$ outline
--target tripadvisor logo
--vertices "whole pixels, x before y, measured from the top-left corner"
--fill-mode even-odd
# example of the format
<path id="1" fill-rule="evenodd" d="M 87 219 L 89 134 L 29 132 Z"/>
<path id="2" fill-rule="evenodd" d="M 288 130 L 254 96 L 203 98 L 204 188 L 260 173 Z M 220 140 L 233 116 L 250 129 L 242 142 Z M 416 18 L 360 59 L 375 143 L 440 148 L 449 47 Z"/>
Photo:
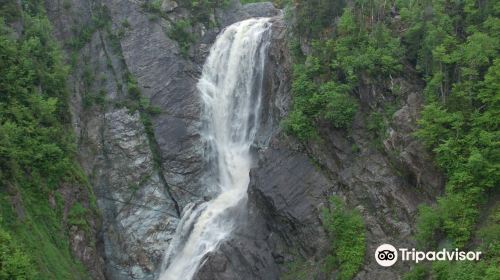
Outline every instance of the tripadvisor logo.
<path id="1" fill-rule="evenodd" d="M 457 250 L 459 249 L 450 250 L 445 248 L 439 251 L 418 251 L 414 249 L 401 248 L 397 249 L 390 244 L 382 244 L 375 250 L 375 259 L 380 266 L 389 267 L 395 264 L 399 259 L 402 261 L 411 261 L 417 263 L 425 260 L 430 261 L 478 261 L 482 252 L 475 252 L 471 251 L 467 252 Z"/>
<path id="2" fill-rule="evenodd" d="M 375 253 L 375 258 L 378 264 L 385 267 L 389 267 L 393 265 L 397 262 L 398 258 L 398 253 L 395 247 L 389 244 L 381 244 L 377 249 Z"/>

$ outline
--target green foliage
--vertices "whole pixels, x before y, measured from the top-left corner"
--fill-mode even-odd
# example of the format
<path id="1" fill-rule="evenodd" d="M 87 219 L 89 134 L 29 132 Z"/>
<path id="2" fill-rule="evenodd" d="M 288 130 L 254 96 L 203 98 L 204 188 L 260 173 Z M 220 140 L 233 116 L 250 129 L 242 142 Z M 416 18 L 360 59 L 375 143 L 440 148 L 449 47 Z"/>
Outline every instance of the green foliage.
<path id="1" fill-rule="evenodd" d="M 420 128 L 415 135 L 434 155 L 436 164 L 447 174 L 446 191 L 433 207 L 422 206 L 419 211 L 416 239 L 421 247 L 433 248 L 444 238 L 457 247 L 474 246 L 470 240 L 478 236 L 478 219 L 487 202 L 497 195 L 499 183 L 500 135 L 498 127 L 500 80 L 500 3 L 496 1 L 451 0 L 423 1 L 397 1 L 393 3 L 375 0 L 355 1 L 343 9 L 340 18 L 329 10 L 334 5 L 343 6 L 343 1 L 319 1 L 293 1 L 292 13 L 296 18 L 291 21 L 294 37 L 290 42 L 290 50 L 296 63 L 293 80 L 293 108 L 284 124 L 286 129 L 303 140 L 317 136 L 316 127 L 327 122 L 334 127 L 349 127 L 349 120 L 355 110 L 340 98 L 355 96 L 360 89 L 377 88 L 376 92 L 387 90 L 386 86 L 388 79 L 402 74 L 403 65 L 415 68 L 424 80 L 426 103 L 418 123 Z M 431 269 L 434 279 L 481 279 L 497 273 L 494 263 L 499 261 L 491 257 L 477 264 L 437 264 Z M 367 121 L 367 128 L 380 138 L 385 137 L 390 113 L 387 108 L 371 112 Z M 415 279 L 432 274 L 423 266 L 415 269 L 409 279 Z M 484 230 L 490 240 L 498 228 L 491 226 Z M 393 16 L 400 14 L 400 20 Z"/>
<path id="2" fill-rule="evenodd" d="M 346 9 L 340 18 L 337 31 L 338 35 L 337 39 L 326 43 L 326 46 L 332 48 L 331 67 L 340 79 L 341 78 L 351 87 L 357 86 L 361 76 L 366 75 L 374 79 L 381 79 L 398 73 L 402 70 L 401 62 L 403 53 L 397 38 L 393 37 L 387 26 L 382 22 L 375 23 L 369 28 L 363 26 L 358 20 L 352 9 Z"/>
<path id="3" fill-rule="evenodd" d="M 491 11 L 483 9 L 472 3 L 452 7 L 446 6 L 447 1 L 436 1 L 425 5 L 412 6 L 402 3 L 402 15 L 409 27 L 405 44 L 410 45 L 416 44 L 412 40 L 424 41 L 420 48 L 411 49 L 411 53 L 415 56 L 416 64 L 427 80 L 426 90 L 427 102 L 419 122 L 420 128 L 416 135 L 434 154 L 437 165 L 445 171 L 448 177 L 445 195 L 438 200 L 438 206 L 433 210 L 439 213 L 440 222 L 435 224 L 435 231 L 441 230 L 458 246 L 463 247 L 472 236 L 479 213 L 479 208 L 486 199 L 487 194 L 493 192 L 499 185 L 500 134 L 498 128 L 498 116 L 500 109 L 498 94 L 500 90 L 500 61 L 497 57 L 500 49 L 500 34 L 490 23 L 498 20 L 500 10 L 492 7 L 493 3 L 486 2 L 484 7 L 491 7 Z M 435 14 L 429 17 L 424 15 L 429 6 L 433 7 Z M 425 240 L 427 234 L 423 234 L 419 239 Z M 431 229 L 425 226 L 425 233 Z"/>
<path id="4" fill-rule="evenodd" d="M 383 108 L 380 110 L 372 110 L 365 120 L 367 129 L 375 136 L 371 144 L 376 148 L 382 151 L 384 150 L 383 142 L 388 136 L 388 129 L 393 116 L 396 111 L 397 107 L 395 104 L 385 103 Z"/>
<path id="5" fill-rule="evenodd" d="M 52 29 L 44 10 L 42 1 L 23 1 L 22 20 L 23 27 L 20 36 L 13 36 L 8 27 L 0 22 L 0 211 L 4 218 L 0 223 L 0 242 L 1 252 L 0 279 L 88 279 L 84 268 L 71 256 L 67 229 L 63 222 L 63 215 L 60 203 L 55 207 L 49 204 L 49 195 L 56 193 L 62 184 L 80 187 L 87 185 L 85 177 L 75 160 L 75 149 L 73 132 L 69 126 L 68 95 L 66 84 L 68 68 L 63 62 L 63 55 L 51 34 Z M 29 252 L 29 259 L 22 252 Z M 37 270 L 37 276 L 33 275 L 33 270 Z M 22 244 L 22 249 L 15 244 Z"/>
<path id="6" fill-rule="evenodd" d="M 69 10 L 70 9 L 72 5 L 71 0 L 63 0 L 63 7 L 65 10 Z"/>
<path id="7" fill-rule="evenodd" d="M 424 265 L 419 265 L 406 274 L 404 278 L 406 280 L 428 279 L 429 278 L 442 280 L 449 279 L 465 279 L 463 280 L 483 279 L 496 280 L 500 274 L 498 264 L 500 261 L 500 207 L 497 203 L 492 209 L 490 214 L 477 232 L 476 240 L 480 243 L 477 250 L 482 252 L 481 258 L 479 262 L 450 262 L 446 261 L 440 262 L 434 262 L 431 267 Z M 418 229 L 418 239 L 422 240 L 427 237 L 427 248 L 431 243 L 433 247 L 438 239 L 435 235 L 435 231 L 441 227 L 440 225 L 445 219 L 441 219 L 441 214 L 435 211 L 445 208 L 432 209 L 424 205 L 420 210 Z"/>
<path id="8" fill-rule="evenodd" d="M 316 131 L 312 123 L 302 111 L 295 109 L 290 112 L 290 113 L 287 119 L 283 121 L 283 125 L 286 131 L 296 136 L 301 140 L 305 141 L 305 140 L 313 138 L 317 136 Z"/>
<path id="9" fill-rule="evenodd" d="M 240 3 L 243 4 L 255 3 L 262 2 L 269 2 L 265 0 L 240 0 Z"/>
<path id="10" fill-rule="evenodd" d="M 403 280 L 423 280 L 428 279 L 428 272 L 426 267 L 422 265 L 418 265 L 414 267 L 411 270 L 403 276 Z"/>
<path id="11" fill-rule="evenodd" d="M 21 10 L 16 1 L 6 0 L 0 0 L 0 22 L 2 17 L 6 22 L 10 22 L 15 20 L 18 19 L 21 14 Z"/>
<path id="12" fill-rule="evenodd" d="M 28 252 L 33 265 L 33 269 L 37 271 L 37 277 L 30 279 L 90 279 L 82 265 L 77 262 L 71 255 L 67 230 L 63 223 L 63 203 L 62 199 L 58 199 L 58 205 L 54 210 L 47 199 L 47 194 L 34 191 L 40 182 L 29 178 L 23 178 L 18 184 L 23 187 L 19 189 L 20 195 L 23 199 L 24 217 L 19 219 L 16 212 L 14 212 L 10 203 L 11 199 L 8 195 L 4 193 L 0 194 L 0 205 L 4 218 L 2 225 L 11 232 L 11 237 Z"/>
<path id="13" fill-rule="evenodd" d="M 481 241 L 482 246 L 481 244 L 480 248 L 483 252 L 483 258 L 490 259 L 494 260 L 500 258 L 500 207 L 497 202 L 496 208 L 495 207 L 483 226 L 479 229 L 478 233 L 478 237 Z"/>
<path id="14" fill-rule="evenodd" d="M 317 103 L 324 104 L 325 108 L 323 114 L 326 120 L 327 120 L 331 123 L 333 127 L 338 128 L 346 128 L 350 126 L 353 120 L 357 110 L 357 104 L 355 99 L 345 92 L 345 88 L 333 82 L 329 82 L 324 84 L 320 87 L 320 97 Z"/>
<path id="15" fill-rule="evenodd" d="M 93 11 L 95 13 L 88 24 L 82 24 L 80 28 L 72 28 L 73 35 L 70 40 L 66 43 L 69 48 L 75 51 L 82 49 L 86 44 L 90 42 L 94 33 L 98 30 L 105 27 L 109 27 L 111 22 L 111 18 L 109 9 L 105 5 L 101 5 L 101 6 Z"/>
<path id="16" fill-rule="evenodd" d="M 477 280 L 488 279 L 485 277 L 484 264 L 482 263 L 477 264 L 470 262 L 457 262 L 453 263 L 445 262 L 435 262 L 432 266 L 432 271 L 433 279 L 440 280 L 454 279 L 459 280 Z"/>
<path id="17" fill-rule="evenodd" d="M 123 20 L 121 24 L 122 24 L 122 27 L 126 28 L 130 28 L 131 26 L 128 20 L 126 19 L 124 20 Z"/>
<path id="18" fill-rule="evenodd" d="M 338 197 L 331 197 L 330 202 L 330 208 L 324 210 L 323 216 L 324 218 L 324 226 L 331 237 L 332 243 L 332 254 L 326 258 L 325 269 L 329 272 L 335 269 L 339 269 L 338 279 L 342 280 L 346 279 L 350 279 L 354 277 L 363 263 L 365 252 L 365 229 L 362 217 L 358 211 L 347 209 L 344 203 Z"/>
<path id="19" fill-rule="evenodd" d="M 418 240 L 420 247 L 426 248 L 430 248 L 437 245 L 437 240 L 438 234 L 437 230 L 442 227 L 442 219 L 439 213 L 432 208 L 423 204 L 419 209 L 419 214 L 417 220 L 417 228 L 416 239 Z"/>
<path id="20" fill-rule="evenodd" d="M 500 262 L 500 254 L 498 249 L 500 248 L 500 206 L 497 202 L 490 212 L 490 213 L 478 232 L 477 237 L 481 244 L 478 249 L 482 252 L 481 260 L 478 262 L 437 262 L 433 263 L 431 271 L 433 279 L 443 280 L 447 279 L 472 280 L 476 279 L 497 280 L 500 274 L 500 269 L 498 265 Z"/>
<path id="21" fill-rule="evenodd" d="M 295 28 L 300 35 L 317 37 L 326 29 L 332 25 L 335 18 L 339 15 L 346 4 L 346 1 L 342 0 L 337 1 L 323 0 L 296 0 L 294 3 L 296 18 Z"/>
<path id="22" fill-rule="evenodd" d="M 84 108 L 88 109 L 94 105 L 105 105 L 106 101 L 106 93 L 102 90 L 97 93 L 86 93 L 83 97 L 83 101 L 82 101 Z"/>
<path id="23" fill-rule="evenodd" d="M 65 83 L 67 68 L 62 61 L 62 55 L 54 42 L 50 38 L 50 25 L 46 18 L 31 17 L 25 14 L 26 29 L 22 40 L 14 41 L 5 34 L 0 37 L 1 60 L 0 75 L 0 89 L 2 93 L 0 97 L 0 148 L 0 180 L 12 180 L 24 172 L 43 175 L 48 186 L 54 187 L 65 177 L 70 177 L 73 169 L 72 157 L 74 149 L 72 134 L 68 134 L 61 121 L 68 120 L 67 107 L 67 95 Z M 2 33 L 9 32 L 2 26 Z"/>
<path id="24" fill-rule="evenodd" d="M 32 262 L 29 257 L 12 238 L 8 232 L 4 231 L 0 226 L 0 279 L 24 279 L 28 280 L 31 279 L 35 279 L 36 273 L 33 267 Z"/>
<path id="25" fill-rule="evenodd" d="M 296 65 L 294 71 L 294 80 L 292 86 L 292 90 L 294 98 L 293 108 L 288 117 L 284 122 L 284 127 L 288 132 L 293 134 L 302 140 L 305 140 L 316 137 L 317 133 L 314 127 L 316 120 L 327 120 L 334 128 L 346 128 L 350 127 L 357 109 L 357 103 L 354 98 L 349 95 L 348 89 L 345 85 L 336 83 L 332 81 L 318 85 L 313 80 L 314 76 L 320 71 L 318 61 L 313 58 L 308 59 L 312 62 L 308 65 Z"/>
<path id="26" fill-rule="evenodd" d="M 367 25 L 365 21 L 365 11 L 360 7 L 355 6 L 361 10 L 345 8 L 333 32 L 326 32 L 323 39 L 312 41 L 312 52 L 306 58 L 304 64 L 297 64 L 294 69 L 294 77 L 292 86 L 293 98 L 293 108 L 288 118 L 284 123 L 287 131 L 297 136 L 303 141 L 318 134 L 312 132 L 318 122 L 325 121 L 335 128 L 346 129 L 350 127 L 358 108 L 357 103 L 353 95 L 363 83 L 381 84 L 392 75 L 398 74 L 402 69 L 401 61 L 403 53 L 398 39 L 392 35 L 390 30 L 382 20 Z M 329 4 L 316 1 L 305 3 L 298 1 L 295 9 L 310 9 L 317 12 L 318 7 Z M 297 61 L 301 61 L 303 57 L 298 38 L 294 38 L 290 44 L 291 51 Z M 324 24 L 318 24 L 318 28 L 325 28 Z M 296 32 L 303 34 L 299 26 Z"/>
<path id="27" fill-rule="evenodd" d="M 287 264 L 287 272 L 286 272 L 282 275 L 280 279 L 287 280 L 305 280 L 310 279 L 312 274 L 314 271 L 314 265 L 300 257 L 297 257 L 295 260 Z"/>
<path id="28" fill-rule="evenodd" d="M 142 8 L 151 14 L 149 17 L 150 20 L 158 20 L 160 17 L 170 22 L 171 26 L 166 32 L 168 37 L 178 42 L 181 52 L 184 57 L 187 57 L 190 47 L 197 39 L 192 27 L 199 23 L 207 25 L 211 27 L 219 24 L 213 20 L 217 18 L 215 16 L 216 9 L 224 8 L 229 4 L 229 0 L 197 0 L 193 1 L 189 0 L 181 0 L 177 1 L 179 7 L 189 11 L 189 18 L 177 20 L 172 20 L 162 9 L 162 0 L 147 0 L 142 4 Z"/>
<path id="29" fill-rule="evenodd" d="M 372 111 L 368 117 L 367 122 L 367 127 L 369 131 L 370 131 L 381 138 L 385 138 L 386 132 L 388 126 L 385 119 L 383 114 L 382 113 L 377 111 Z"/>
<path id="30" fill-rule="evenodd" d="M 74 225 L 78 226 L 82 228 L 88 227 L 87 219 L 87 215 L 89 211 L 88 209 L 84 207 L 79 203 L 75 203 L 71 208 L 68 214 L 68 222 L 70 225 Z"/>
<path id="31" fill-rule="evenodd" d="M 436 164 L 447 174 L 447 181 L 444 195 L 437 200 L 437 206 L 421 206 L 417 220 L 417 233 L 415 237 L 421 247 L 435 248 L 439 240 L 445 237 L 456 247 L 472 247 L 469 240 L 474 239 L 473 245 L 483 252 L 482 260 L 476 263 L 466 262 L 435 262 L 426 272 L 433 279 L 498 279 L 499 247 L 498 237 L 500 236 L 498 205 L 483 226 L 477 231 L 481 211 L 485 209 L 486 202 L 497 194 L 499 183 L 500 134 L 498 128 L 500 80 L 500 61 L 498 57 L 500 49 L 500 33 L 497 26 L 500 21 L 500 4 L 496 1 L 441 1 L 399 1 L 398 5 L 405 30 L 403 41 L 409 60 L 423 76 L 426 81 L 425 93 L 427 101 L 419 121 L 420 128 L 415 134 L 434 155 Z"/>
<path id="32" fill-rule="evenodd" d="M 181 52 L 184 56 L 187 56 L 190 46 L 194 43 L 196 39 L 192 31 L 191 22 L 188 20 L 179 20 L 174 22 L 172 28 L 168 31 L 167 35 L 172 39 L 178 41 Z"/>
<path id="33" fill-rule="evenodd" d="M 179 5 L 189 10 L 193 16 L 193 20 L 196 22 L 200 22 L 208 24 L 212 23 L 211 22 L 211 17 L 215 12 L 216 8 L 224 8 L 229 4 L 229 0 L 180 0 Z"/>

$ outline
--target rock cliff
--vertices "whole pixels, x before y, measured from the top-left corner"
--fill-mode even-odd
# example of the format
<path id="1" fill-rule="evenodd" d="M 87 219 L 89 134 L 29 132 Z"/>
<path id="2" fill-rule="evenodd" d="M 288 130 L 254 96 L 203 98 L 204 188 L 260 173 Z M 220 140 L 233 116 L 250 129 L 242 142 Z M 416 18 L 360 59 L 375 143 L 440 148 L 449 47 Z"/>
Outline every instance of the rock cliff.
<path id="1" fill-rule="evenodd" d="M 70 82 L 73 123 L 78 139 L 79 159 L 91 181 L 102 217 L 102 224 L 97 234 L 100 241 L 97 245 L 104 263 L 105 270 L 95 274 L 95 278 L 122 279 L 156 279 L 163 254 L 175 230 L 182 210 L 188 203 L 206 199 L 213 194 L 200 183 L 205 170 L 202 158 L 204 148 L 199 138 L 200 118 L 200 102 L 197 94 L 196 83 L 209 48 L 219 31 L 229 24 L 251 17 L 276 15 L 278 11 L 269 3 L 242 5 L 236 1 L 213 13 L 218 26 L 206 26 L 200 23 L 193 26 L 191 32 L 197 33 L 198 39 L 190 49 L 188 55 L 183 54 L 177 42 L 167 36 L 168 31 L 174 21 L 190 17 L 189 11 L 181 7 L 174 1 L 164 0 L 161 4 L 161 11 L 151 11 L 147 9 L 148 1 L 99 1 L 81 0 L 64 4 L 59 1 L 46 1 L 46 9 L 55 28 L 54 33 L 65 47 L 74 65 Z M 141 101 L 158 111 L 153 115 L 136 108 L 141 106 Z M 98 269 L 92 261 L 82 257 L 83 263 L 92 270 Z M 76 49 L 70 45 L 76 40 L 86 40 Z M 140 91 L 140 100 L 133 100 L 134 89 Z M 97 102 L 93 100 L 97 94 L 102 100 Z"/>

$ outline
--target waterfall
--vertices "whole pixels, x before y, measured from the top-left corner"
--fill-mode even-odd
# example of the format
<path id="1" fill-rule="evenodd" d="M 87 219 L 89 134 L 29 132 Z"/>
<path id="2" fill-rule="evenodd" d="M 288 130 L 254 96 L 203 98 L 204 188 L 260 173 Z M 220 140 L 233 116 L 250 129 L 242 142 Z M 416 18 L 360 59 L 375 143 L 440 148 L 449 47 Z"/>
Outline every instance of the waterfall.
<path id="1" fill-rule="evenodd" d="M 207 189 L 216 187 L 218 195 L 213 199 L 200 205 L 190 204 L 185 207 L 174 237 L 167 249 L 160 277 L 161 280 L 188 280 L 193 277 L 205 255 L 217 248 L 221 241 L 228 237 L 238 220 L 237 212 L 246 206 L 249 172 L 252 165 L 251 146 L 255 139 L 259 123 L 262 84 L 267 47 L 269 43 L 270 25 L 269 18 L 253 18 L 236 23 L 226 28 L 217 38 L 204 65 L 202 75 L 197 85 L 204 107 L 202 119 L 206 123 L 201 135 L 208 149 L 207 161 L 213 166 L 212 178 L 205 181 Z M 214 181 L 215 186 L 208 186 Z"/>

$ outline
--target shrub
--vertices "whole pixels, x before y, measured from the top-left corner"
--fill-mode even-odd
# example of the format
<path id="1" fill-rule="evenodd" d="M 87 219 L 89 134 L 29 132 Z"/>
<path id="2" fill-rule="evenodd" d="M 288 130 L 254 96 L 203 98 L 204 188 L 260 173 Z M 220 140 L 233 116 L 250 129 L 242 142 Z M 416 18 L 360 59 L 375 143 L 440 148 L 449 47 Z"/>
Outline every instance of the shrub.
<path id="1" fill-rule="evenodd" d="M 294 97 L 292 110 L 284 123 L 287 131 L 296 136 L 303 141 L 317 136 L 315 125 L 318 119 L 322 119 L 328 121 L 333 127 L 343 129 L 349 128 L 353 120 L 358 108 L 357 102 L 349 93 L 350 88 L 344 84 L 331 81 L 317 84 L 313 81 L 313 77 L 320 75 L 323 71 L 319 60 L 313 57 L 308 57 L 305 65 L 295 65 L 294 70 L 294 79 L 292 85 L 293 98 Z"/>
<path id="2" fill-rule="evenodd" d="M 356 100 L 351 96 L 349 94 L 344 87 L 338 85 L 332 82 L 330 82 L 323 85 L 320 90 L 323 101 L 325 104 L 321 113 L 319 113 L 332 124 L 336 128 L 346 128 L 350 127 L 352 123 L 358 107 Z"/>
<path id="3" fill-rule="evenodd" d="M 422 265 L 418 265 L 413 268 L 407 273 L 403 276 L 403 280 L 421 280 L 428 279 L 428 272 L 426 267 Z"/>
<path id="4" fill-rule="evenodd" d="M 180 49 L 182 55 L 187 56 L 190 46 L 195 42 L 195 38 L 192 32 L 191 22 L 188 20 L 178 20 L 173 23 L 173 25 L 167 33 L 168 37 L 178 42 Z"/>
<path id="5" fill-rule="evenodd" d="M 423 248 L 429 248 L 437 245 L 437 234 L 436 236 L 437 230 L 441 227 L 442 221 L 439 213 L 432 208 L 425 205 L 420 206 L 416 224 L 417 224 L 417 232 L 415 237 L 419 245 Z"/>
<path id="6" fill-rule="evenodd" d="M 358 211 L 347 209 L 345 204 L 338 197 L 331 197 L 330 202 L 330 207 L 324 210 L 323 214 L 324 222 L 324 226 L 331 237 L 332 241 L 332 253 L 326 258 L 325 269 L 330 272 L 336 267 L 339 271 L 338 278 L 342 280 L 354 278 L 363 263 L 365 252 L 365 229 L 362 217 Z"/>
<path id="7" fill-rule="evenodd" d="M 313 138 L 317 135 L 313 125 L 310 121 L 305 115 L 302 111 L 295 109 L 290 112 L 290 113 L 286 120 L 282 123 L 286 131 L 294 135 L 303 141 Z"/>
<path id="8" fill-rule="evenodd" d="M 80 228 L 84 228 L 88 227 L 87 218 L 86 218 L 88 211 L 88 209 L 84 207 L 79 203 L 75 203 L 70 209 L 68 216 L 68 222 L 70 225 L 74 225 L 80 227 Z"/>
<path id="9" fill-rule="evenodd" d="M 9 233 L 0 228 L 0 279 L 24 279 L 28 280 L 31 279 L 35 279 L 36 273 L 34 269 L 34 266 L 29 257 L 26 253 L 22 251 L 20 247 L 13 241 Z"/>

